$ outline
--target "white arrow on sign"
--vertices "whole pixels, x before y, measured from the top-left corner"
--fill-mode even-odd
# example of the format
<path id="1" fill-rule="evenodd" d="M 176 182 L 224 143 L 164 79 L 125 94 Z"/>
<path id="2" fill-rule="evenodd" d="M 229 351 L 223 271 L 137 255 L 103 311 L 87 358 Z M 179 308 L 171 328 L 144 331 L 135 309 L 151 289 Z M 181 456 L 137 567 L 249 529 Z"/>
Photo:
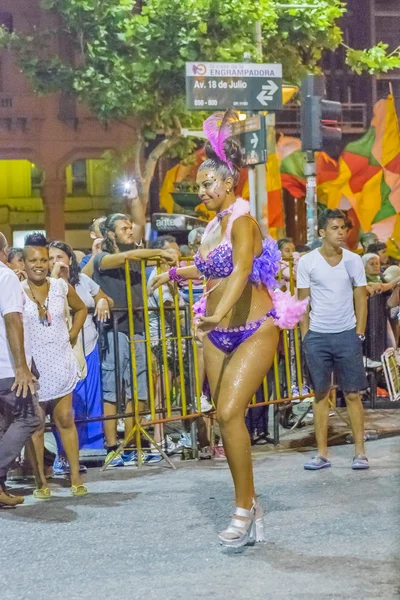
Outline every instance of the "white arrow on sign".
<path id="1" fill-rule="evenodd" d="M 272 101 L 274 95 L 279 88 L 273 80 L 268 80 L 267 84 L 262 86 L 262 90 L 257 97 L 257 99 L 262 105 L 267 106 L 268 102 Z"/>
<path id="2" fill-rule="evenodd" d="M 251 145 L 253 146 L 253 150 L 255 150 L 258 144 L 259 139 L 258 138 L 257 134 L 254 132 L 252 137 L 250 141 Z"/>

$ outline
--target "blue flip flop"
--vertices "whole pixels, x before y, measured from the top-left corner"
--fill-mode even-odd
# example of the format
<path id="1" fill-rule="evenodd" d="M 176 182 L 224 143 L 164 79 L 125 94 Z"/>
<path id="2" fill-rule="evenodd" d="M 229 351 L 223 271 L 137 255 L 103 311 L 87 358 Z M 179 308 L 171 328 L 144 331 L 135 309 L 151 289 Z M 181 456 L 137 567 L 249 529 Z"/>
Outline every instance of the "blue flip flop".
<path id="1" fill-rule="evenodd" d="M 331 467 L 331 462 L 327 459 L 323 457 L 319 456 L 315 456 L 309 460 L 304 464 L 304 469 L 307 470 L 320 470 L 322 469 Z"/>
<path id="2" fill-rule="evenodd" d="M 355 470 L 364 470 L 369 468 L 369 464 L 368 459 L 366 456 L 362 455 L 356 455 L 353 459 L 352 465 L 352 469 Z"/>

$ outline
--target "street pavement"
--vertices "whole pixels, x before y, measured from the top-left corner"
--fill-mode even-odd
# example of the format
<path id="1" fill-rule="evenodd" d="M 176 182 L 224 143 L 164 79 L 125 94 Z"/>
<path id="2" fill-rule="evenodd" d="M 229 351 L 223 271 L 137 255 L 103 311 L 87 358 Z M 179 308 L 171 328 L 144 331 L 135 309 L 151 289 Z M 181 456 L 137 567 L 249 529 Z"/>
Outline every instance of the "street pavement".
<path id="1" fill-rule="evenodd" d="M 0 548 L 1 600 L 87 600 L 215 600 L 280 599 L 285 600 L 400 599 L 399 544 L 400 437 L 369 442 L 367 446 L 371 467 L 369 471 L 355 473 L 350 469 L 352 446 L 332 447 L 333 468 L 316 473 L 303 471 L 304 460 L 313 454 L 296 451 L 256 454 L 254 458 L 258 492 L 266 510 L 267 543 L 235 552 L 222 549 L 217 542 L 216 533 L 227 526 L 232 506 L 232 485 L 227 464 L 180 462 L 176 471 L 163 467 L 147 467 L 139 471 L 133 467 L 99 473 L 99 469 L 90 469 L 87 477 L 90 496 L 71 499 L 68 488 L 52 483 L 54 498 L 48 501 L 35 501 L 27 487 L 21 490 L 27 494 L 25 505 L 13 510 L 0 510 Z"/>

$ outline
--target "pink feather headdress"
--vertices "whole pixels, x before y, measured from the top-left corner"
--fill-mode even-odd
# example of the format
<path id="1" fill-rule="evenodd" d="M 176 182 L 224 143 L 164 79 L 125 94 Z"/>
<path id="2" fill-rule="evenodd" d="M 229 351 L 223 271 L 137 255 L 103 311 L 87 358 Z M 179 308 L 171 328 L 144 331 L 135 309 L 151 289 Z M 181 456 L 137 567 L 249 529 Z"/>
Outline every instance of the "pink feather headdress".
<path id="1" fill-rule="evenodd" d="M 232 134 L 232 123 L 239 120 L 236 112 L 232 110 L 228 110 L 224 113 L 215 113 L 206 119 L 203 124 L 203 129 L 210 144 L 218 158 L 227 164 L 232 173 L 234 169 L 233 164 L 227 158 L 224 146 L 226 141 Z"/>

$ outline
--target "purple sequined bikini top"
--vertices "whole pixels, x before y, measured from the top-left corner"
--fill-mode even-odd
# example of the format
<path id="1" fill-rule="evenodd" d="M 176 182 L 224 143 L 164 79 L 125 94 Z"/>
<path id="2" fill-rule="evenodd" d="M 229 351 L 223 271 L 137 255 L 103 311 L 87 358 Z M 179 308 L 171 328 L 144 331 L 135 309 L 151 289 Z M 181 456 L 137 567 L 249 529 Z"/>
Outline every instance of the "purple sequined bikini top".
<path id="1" fill-rule="evenodd" d="M 230 215 L 225 236 L 221 243 L 216 247 L 210 251 L 206 258 L 202 256 L 199 249 L 194 258 L 194 264 L 204 277 L 211 279 L 219 279 L 228 277 L 233 272 L 233 258 L 232 245 L 230 240 L 230 236 L 234 220 L 239 217 L 249 213 L 249 203 L 243 199 L 239 198 L 229 211 Z M 252 272 L 249 277 L 249 281 L 254 284 L 261 284 L 269 288 L 275 287 L 276 283 L 275 279 L 279 270 L 279 261 L 281 256 L 276 243 L 271 237 L 263 241 L 263 249 L 260 255 L 254 258 Z M 209 223 L 204 234 L 203 239 L 212 228 L 216 226 L 221 219 L 226 214 L 225 211 Z"/>

